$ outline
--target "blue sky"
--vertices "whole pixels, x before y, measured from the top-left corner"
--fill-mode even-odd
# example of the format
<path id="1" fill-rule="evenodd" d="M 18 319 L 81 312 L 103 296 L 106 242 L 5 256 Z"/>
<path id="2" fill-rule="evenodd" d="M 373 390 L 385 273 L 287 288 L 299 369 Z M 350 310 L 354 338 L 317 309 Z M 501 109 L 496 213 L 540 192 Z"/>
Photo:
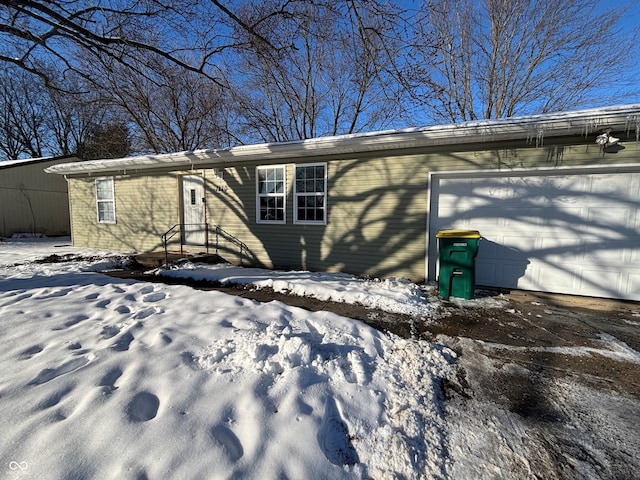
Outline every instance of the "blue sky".
<path id="1" fill-rule="evenodd" d="M 622 45 L 620 51 L 612 52 L 611 57 L 602 60 L 602 67 L 617 69 L 626 74 L 631 72 L 631 83 L 622 87 L 627 92 L 633 91 L 633 94 L 629 94 L 621 101 L 617 101 L 615 97 L 604 103 L 611 105 L 622 103 L 628 104 L 633 103 L 640 103 L 640 0 L 597 0 L 598 10 L 604 16 L 609 12 L 615 9 L 629 7 L 628 11 L 623 18 L 621 28 L 632 38 L 635 33 L 635 52 L 631 52 Z M 396 4 L 410 8 L 414 8 L 424 0 L 396 0 Z M 610 90 L 605 88 L 602 92 L 604 96 L 611 94 Z M 594 100 L 594 105 L 601 106 L 603 102 Z M 593 21 L 597 22 L 600 17 L 596 17 Z"/>
<path id="2" fill-rule="evenodd" d="M 626 103 L 640 103 L 640 2 L 636 0 L 629 2 L 617 0 L 599 0 L 598 3 L 603 14 L 612 9 L 620 6 L 629 5 L 631 6 L 628 13 L 624 17 L 622 28 L 626 30 L 631 38 L 635 31 L 637 36 L 635 41 L 636 51 L 636 55 L 630 54 L 623 49 L 619 52 L 612 52 L 612 58 L 604 63 L 603 68 L 613 68 L 628 69 L 635 73 L 635 82 L 628 87 L 635 89 L 635 94 Z"/>

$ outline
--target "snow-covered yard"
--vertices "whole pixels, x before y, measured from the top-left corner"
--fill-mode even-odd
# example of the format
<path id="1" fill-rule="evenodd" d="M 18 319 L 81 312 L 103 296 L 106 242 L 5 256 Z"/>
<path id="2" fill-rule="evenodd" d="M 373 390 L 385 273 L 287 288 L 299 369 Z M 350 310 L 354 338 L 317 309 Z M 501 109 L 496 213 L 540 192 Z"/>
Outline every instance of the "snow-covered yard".
<path id="1" fill-rule="evenodd" d="M 447 467 L 446 436 L 437 379 L 449 372 L 455 353 L 443 346 L 392 338 L 356 321 L 323 312 L 312 313 L 277 302 L 263 304 L 215 292 L 204 292 L 185 287 L 117 280 L 95 272 L 110 267 L 105 253 L 55 247 L 56 241 L 2 242 L 0 246 L 0 337 L 4 343 L 0 358 L 0 406 L 4 420 L 0 441 L 3 475 L 19 478 L 384 478 L 443 477 Z M 24 263 L 42 256 L 70 253 L 98 256 L 98 260 L 58 263 Z"/>
<path id="2" fill-rule="evenodd" d="M 444 344 L 396 337 L 376 330 L 360 322 L 328 312 L 311 312 L 275 301 L 265 304 L 215 291 L 201 291 L 185 286 L 117 279 L 98 273 L 123 261 L 105 252 L 61 246 L 61 240 L 0 241 L 0 411 L 4 412 L 0 442 L 0 471 L 2 478 L 137 479 L 191 479 L 244 478 L 269 479 L 406 478 L 538 478 L 529 455 L 536 455 L 523 424 L 516 416 L 480 402 L 476 411 L 446 406 L 442 391 L 442 379 L 456 376 L 457 354 Z M 276 290 L 345 302 L 358 302 L 384 310 L 427 317 L 439 306 L 415 285 L 401 280 L 367 281 L 347 276 L 186 264 L 161 274 L 267 286 Z M 94 258 L 58 263 L 32 263 L 53 254 Z M 579 463 L 576 478 L 599 478 Z M 612 401 L 587 392 L 589 406 Z M 580 389 L 571 398 L 586 395 Z"/>

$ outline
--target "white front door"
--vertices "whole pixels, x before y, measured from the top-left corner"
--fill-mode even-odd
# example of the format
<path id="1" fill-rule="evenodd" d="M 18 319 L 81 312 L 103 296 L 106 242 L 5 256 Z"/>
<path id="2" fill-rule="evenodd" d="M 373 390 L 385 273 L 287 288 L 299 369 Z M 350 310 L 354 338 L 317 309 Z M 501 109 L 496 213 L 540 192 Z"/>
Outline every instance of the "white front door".
<path id="1" fill-rule="evenodd" d="M 205 245 L 205 230 L 204 185 L 202 176 L 196 175 L 187 175 L 182 177 L 183 216 L 183 240 L 185 244 L 192 245 Z"/>

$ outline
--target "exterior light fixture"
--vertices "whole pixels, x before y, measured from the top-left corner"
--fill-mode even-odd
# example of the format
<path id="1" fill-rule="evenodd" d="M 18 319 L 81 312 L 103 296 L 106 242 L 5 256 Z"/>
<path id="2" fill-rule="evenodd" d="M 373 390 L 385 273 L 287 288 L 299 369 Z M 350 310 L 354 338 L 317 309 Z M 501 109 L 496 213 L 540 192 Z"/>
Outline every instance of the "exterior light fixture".
<path id="1" fill-rule="evenodd" d="M 621 139 L 611 136 L 611 130 L 607 130 L 607 131 L 601 134 L 596 137 L 596 143 L 605 147 L 611 146 L 617 144 L 620 140 Z"/>

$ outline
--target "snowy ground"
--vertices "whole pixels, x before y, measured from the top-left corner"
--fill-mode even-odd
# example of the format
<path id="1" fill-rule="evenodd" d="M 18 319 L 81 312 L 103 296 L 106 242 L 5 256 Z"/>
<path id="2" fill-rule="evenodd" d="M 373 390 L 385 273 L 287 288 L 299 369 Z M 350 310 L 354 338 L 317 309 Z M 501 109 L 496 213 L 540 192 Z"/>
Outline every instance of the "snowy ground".
<path id="1" fill-rule="evenodd" d="M 324 312 L 312 313 L 276 302 L 261 304 L 216 292 L 202 292 L 185 287 L 117 280 L 95 272 L 110 266 L 100 253 L 66 248 L 47 241 L 0 243 L 0 333 L 4 346 L 0 355 L 0 408 L 4 417 L 0 447 L 4 478 L 308 478 L 444 478 L 447 466 L 446 435 L 437 379 L 449 372 L 455 354 L 443 346 L 392 338 L 361 323 Z M 99 255 L 95 262 L 24 263 L 51 254 Z"/>
<path id="2" fill-rule="evenodd" d="M 455 377 L 458 360 L 453 350 L 442 344 L 403 339 L 380 332 L 360 322 L 326 312 L 310 312 L 274 301 L 264 304 L 214 291 L 200 291 L 184 286 L 117 279 L 98 273 L 123 261 L 101 252 L 62 246 L 60 240 L 0 241 L 0 411 L 4 412 L 0 446 L 0 476 L 4 478 L 150 479 L 249 478 L 269 479 L 406 478 L 540 478 L 540 439 L 533 441 L 520 418 L 481 401 L 473 412 L 466 404 L 447 406 L 442 393 L 442 379 Z M 384 310 L 427 317 L 440 306 L 425 297 L 417 286 L 400 280 L 364 281 L 348 276 L 187 265 L 162 274 L 257 285 L 342 302 L 360 302 Z M 57 263 L 31 263 L 52 254 L 91 257 L 95 259 Z M 578 458 L 574 467 L 578 478 L 598 478 L 598 472 Z M 612 401 L 587 393 L 588 405 Z M 612 420 L 602 413 L 602 424 Z"/>

